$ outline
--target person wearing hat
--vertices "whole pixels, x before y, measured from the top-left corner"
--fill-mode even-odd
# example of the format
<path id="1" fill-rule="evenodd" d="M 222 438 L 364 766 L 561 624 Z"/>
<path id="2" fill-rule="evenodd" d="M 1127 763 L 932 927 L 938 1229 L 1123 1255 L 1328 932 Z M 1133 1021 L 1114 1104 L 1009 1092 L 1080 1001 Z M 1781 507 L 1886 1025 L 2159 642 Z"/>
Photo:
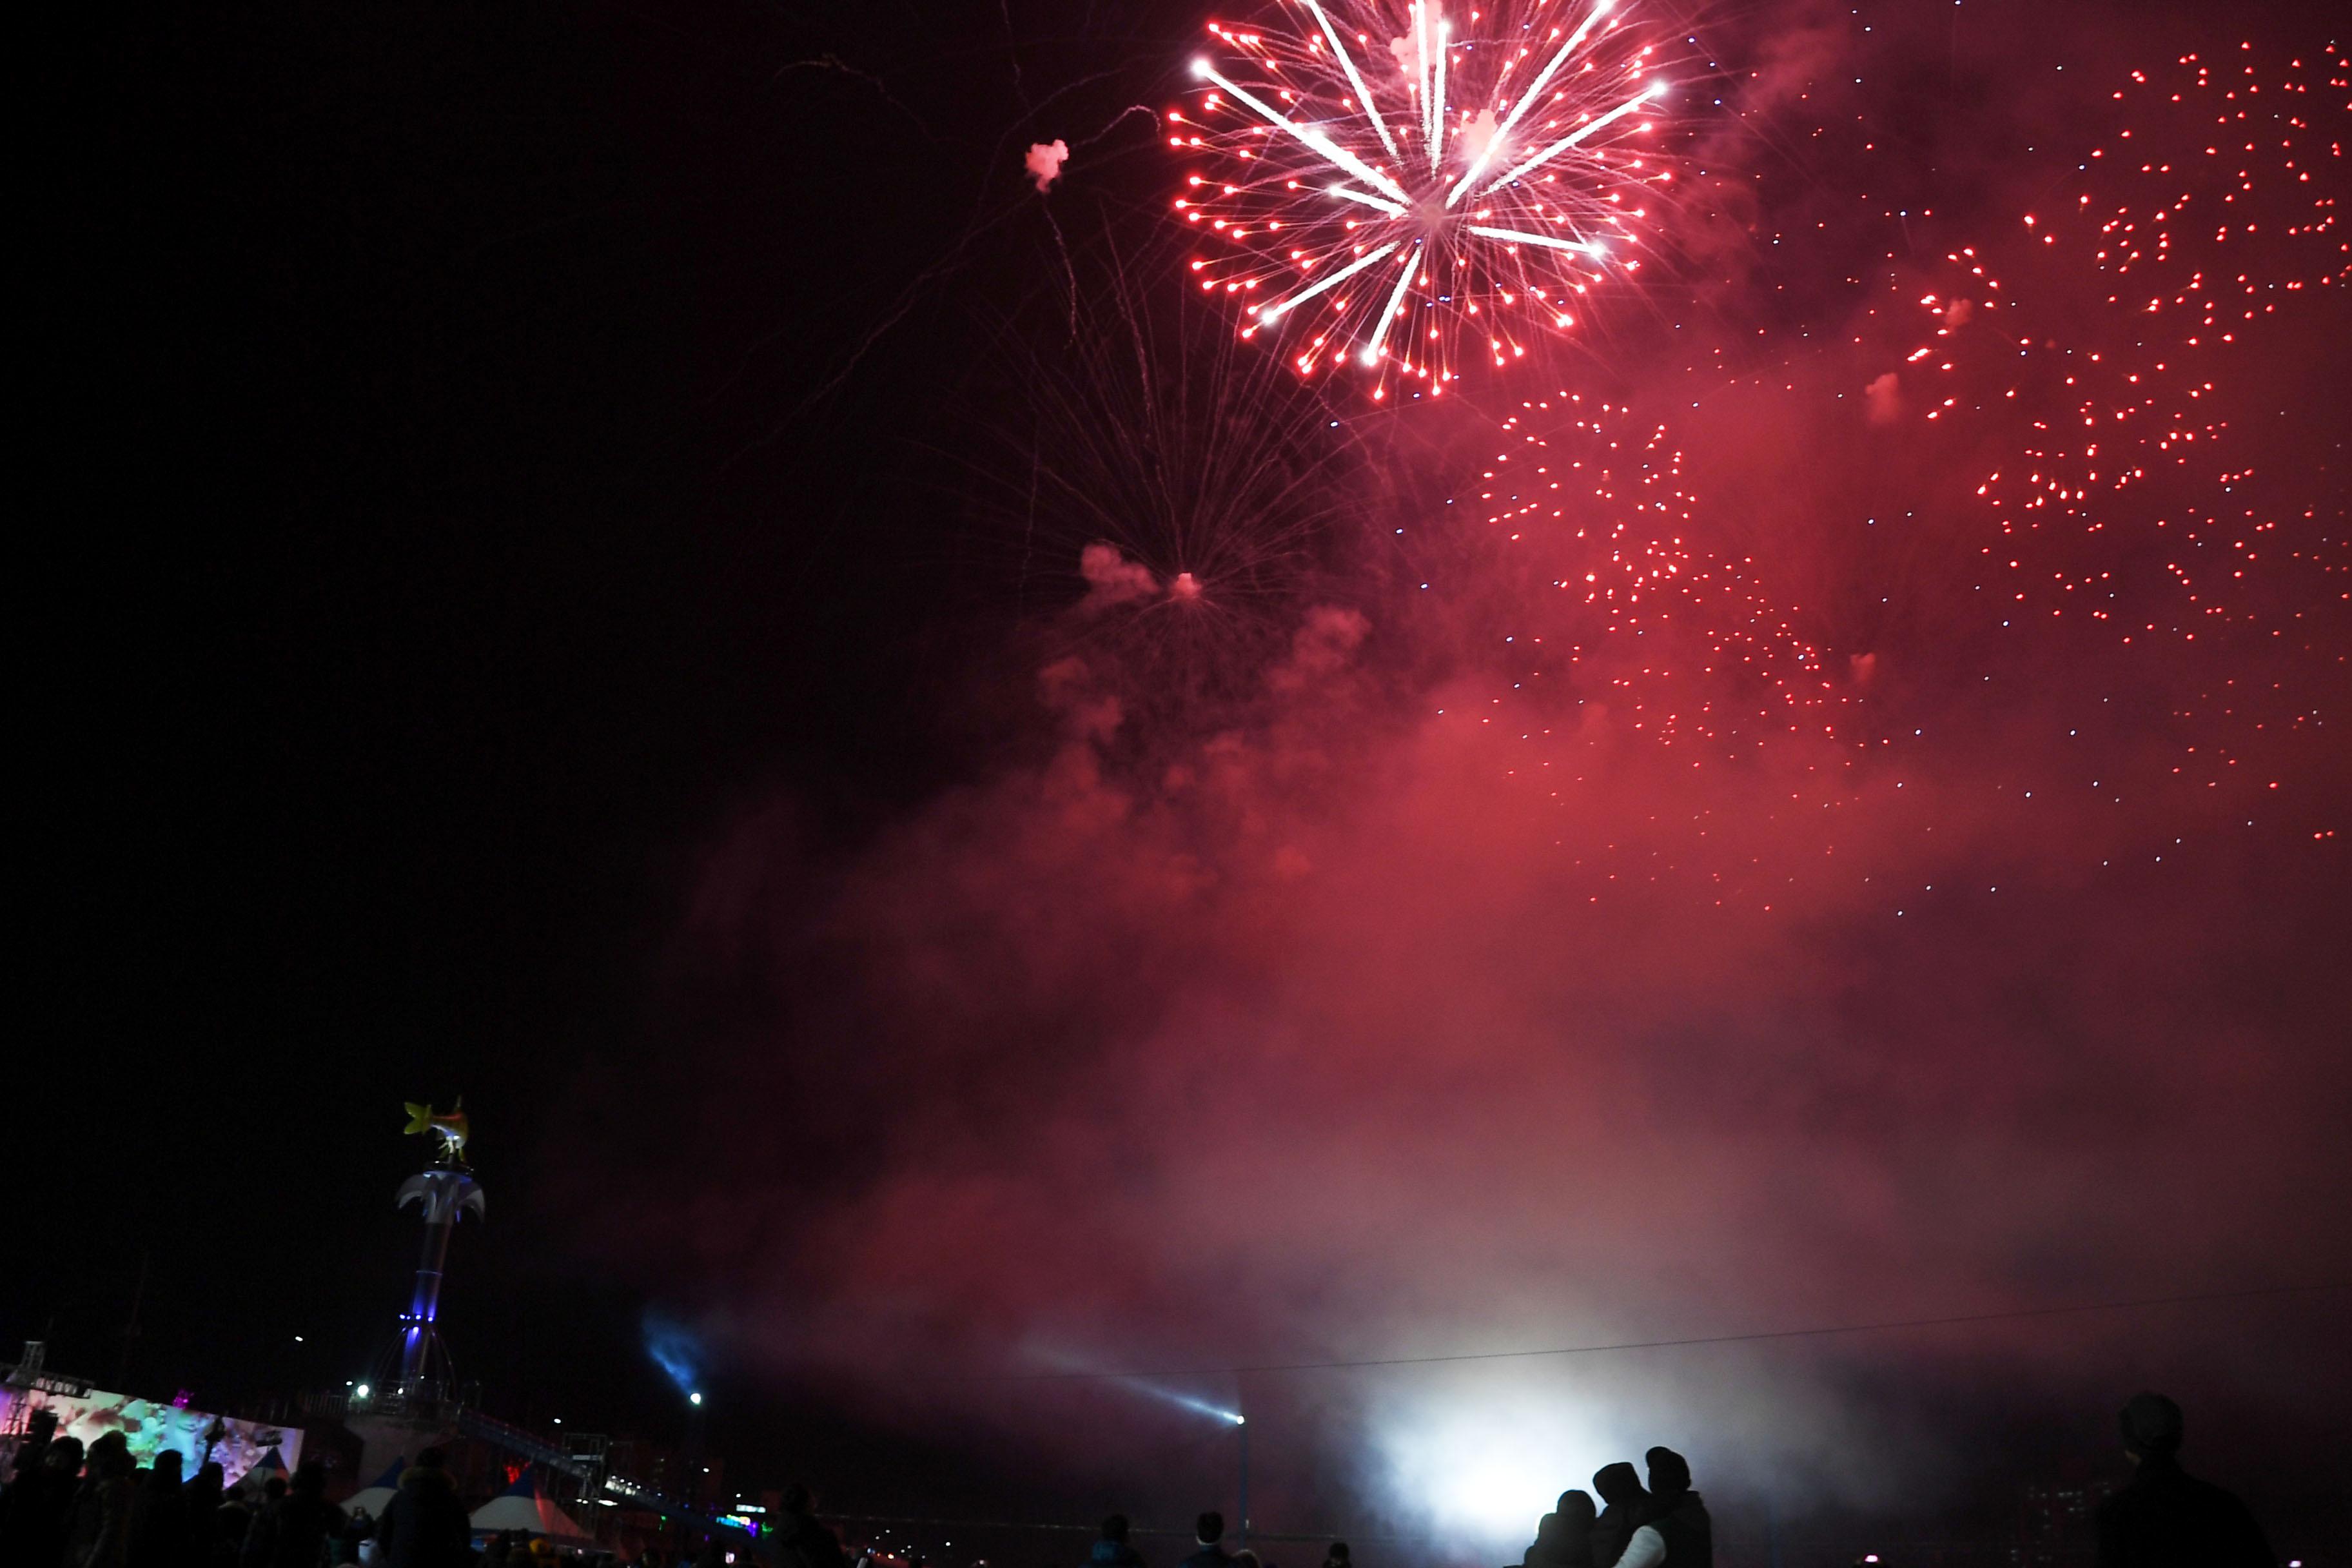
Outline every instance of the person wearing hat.
<path id="1" fill-rule="evenodd" d="M 1647 1451 L 1649 1502 L 1630 1537 L 1615 1568 L 1658 1568 L 1662 1563 L 1672 1568 L 1712 1568 L 1711 1521 L 1698 1492 L 1692 1486 L 1688 1464 L 1678 1453 L 1661 1446 Z"/>
<path id="2" fill-rule="evenodd" d="M 2275 1568 L 2275 1557 L 2252 1513 L 2233 1493 L 2184 1473 L 2176 1458 L 2185 1428 L 2182 1412 L 2174 1401 L 2159 1394 L 2135 1394 L 2120 1412 L 2119 1424 L 2126 1457 L 2135 1469 L 2128 1485 L 2101 1504 L 2095 1515 L 2098 1568 Z"/>

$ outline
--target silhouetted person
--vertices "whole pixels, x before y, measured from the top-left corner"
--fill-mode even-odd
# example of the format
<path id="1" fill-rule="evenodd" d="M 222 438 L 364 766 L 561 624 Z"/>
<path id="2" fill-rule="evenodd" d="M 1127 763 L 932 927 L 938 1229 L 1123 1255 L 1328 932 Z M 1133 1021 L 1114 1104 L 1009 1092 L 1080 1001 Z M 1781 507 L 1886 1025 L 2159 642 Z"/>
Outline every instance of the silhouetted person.
<path id="1" fill-rule="evenodd" d="M 191 1564 L 209 1562 L 218 1526 L 218 1509 L 225 1492 L 225 1473 L 219 1462 L 205 1460 L 184 1484 L 182 1493 L 185 1515 L 185 1561 Z"/>
<path id="2" fill-rule="evenodd" d="M 788 1489 L 782 1499 L 782 1513 L 778 1531 L 777 1552 L 778 1568 L 848 1568 L 846 1555 L 833 1531 L 814 1516 L 813 1497 L 806 1485 L 796 1483 Z"/>
<path id="3" fill-rule="evenodd" d="M 128 1568 L 182 1568 L 186 1554 L 187 1518 L 182 1475 L 184 1458 L 177 1450 L 163 1449 L 157 1452 L 149 1468 L 139 1475 L 131 1504 L 127 1561 Z"/>
<path id="4" fill-rule="evenodd" d="M 226 1493 L 217 1511 L 210 1558 L 201 1568 L 240 1568 L 242 1549 L 249 1530 L 255 1510 L 233 1489 Z"/>
<path id="5" fill-rule="evenodd" d="M 387 1502 L 378 1531 L 383 1568 L 466 1568 L 471 1560 L 469 1518 L 446 1469 L 446 1456 L 438 1447 L 426 1447 L 403 1476 L 394 1496 Z"/>
<path id="6" fill-rule="evenodd" d="M 1350 1550 L 1346 1542 L 1333 1542 L 1328 1547 L 1321 1568 L 1352 1568 Z"/>
<path id="7" fill-rule="evenodd" d="M 1618 1560 L 1617 1568 L 1656 1568 L 1663 1563 L 1673 1568 L 1712 1568 L 1711 1522 L 1698 1493 L 1691 1488 L 1687 1463 L 1675 1451 L 1657 1446 L 1647 1452 L 1650 1501 L 1641 1521 L 1634 1529 Z"/>
<path id="8" fill-rule="evenodd" d="M 1589 1541 L 1592 1568 L 1615 1568 L 1634 1530 L 1646 1520 L 1650 1500 L 1633 1464 L 1620 1461 L 1604 1467 L 1592 1477 L 1594 1489 L 1605 1505 L 1590 1531 Z"/>
<path id="9" fill-rule="evenodd" d="M 89 1445 L 81 1483 L 76 1490 L 68 1522 L 65 1568 L 123 1568 L 126 1563 L 133 1486 L 133 1465 L 124 1435 L 119 1430 L 102 1434 Z"/>
<path id="10" fill-rule="evenodd" d="M 1181 1568 L 1224 1568 L 1234 1560 L 1221 1546 L 1225 1526 L 1222 1512 L 1212 1510 L 1200 1514 L 1196 1520 L 1196 1551 L 1181 1562 Z"/>
<path id="11" fill-rule="evenodd" d="M 1664 1538 L 1668 1561 L 1682 1568 L 1713 1568 L 1712 1521 L 1699 1492 L 1693 1488 L 1689 1465 L 1682 1456 L 1664 1447 L 1654 1447 L 1645 1455 L 1652 1500 L 1650 1520 Z"/>
<path id="12" fill-rule="evenodd" d="M 2272 1568 L 2276 1561 L 2261 1529 L 2242 1502 L 2226 1489 L 2187 1475 L 2177 1462 L 2185 1424 L 2179 1405 L 2166 1396 L 2146 1392 L 2133 1396 L 2119 1415 L 2126 1455 L 2136 1469 L 2128 1485 L 2101 1504 L 2096 1511 L 2097 1568 Z"/>
<path id="13" fill-rule="evenodd" d="M 362 1543 L 373 1536 L 376 1521 L 362 1509 L 352 1509 L 348 1514 L 342 1528 L 339 1532 L 333 1560 L 339 1567 L 360 1563 Z"/>
<path id="14" fill-rule="evenodd" d="M 1142 1568 L 1143 1560 L 1129 1542 L 1129 1522 L 1126 1515 L 1113 1513 L 1103 1520 L 1098 1538 L 1091 1546 L 1088 1568 Z"/>
<path id="15" fill-rule="evenodd" d="M 305 1460 L 295 1469 L 279 1511 L 271 1557 L 264 1568 L 319 1568 L 325 1562 L 328 1540 L 341 1533 L 343 1512 L 323 1498 L 324 1468 L 318 1460 Z"/>
<path id="16" fill-rule="evenodd" d="M 1591 1551 L 1591 1538 L 1597 1516 L 1592 1497 L 1579 1489 L 1560 1493 L 1555 1511 L 1546 1514 L 1538 1523 L 1536 1538 L 1523 1555 L 1523 1568 L 1589 1568 Z"/>
<path id="17" fill-rule="evenodd" d="M 286 1477 L 272 1475 L 264 1481 L 259 1500 L 250 1510 L 237 1561 L 240 1568 L 268 1568 L 275 1562 L 277 1535 L 282 1518 L 289 1488 Z"/>
<path id="18" fill-rule="evenodd" d="M 25 1433 L 11 1457 L 8 1476 L 0 1488 L 0 1562 L 31 1561 L 25 1553 L 30 1549 L 19 1541 L 19 1523 L 33 1518 L 26 1505 L 41 1492 L 38 1477 L 58 1422 L 56 1410 L 45 1408 L 33 1412 Z"/>
<path id="19" fill-rule="evenodd" d="M 68 1522 L 83 1462 L 83 1446 L 78 1437 L 45 1436 L 36 1447 L 31 1436 L 16 1456 L 16 1473 L 10 1485 L 5 1526 L 0 1526 L 0 1563 L 22 1562 L 50 1568 L 63 1559 Z"/>

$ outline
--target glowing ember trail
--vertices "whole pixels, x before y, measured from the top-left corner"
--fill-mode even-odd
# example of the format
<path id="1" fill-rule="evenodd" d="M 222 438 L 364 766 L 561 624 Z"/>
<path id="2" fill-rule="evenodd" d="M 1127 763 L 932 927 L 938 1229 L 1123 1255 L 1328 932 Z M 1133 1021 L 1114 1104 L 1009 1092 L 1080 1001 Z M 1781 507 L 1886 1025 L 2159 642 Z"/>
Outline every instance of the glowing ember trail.
<path id="1" fill-rule="evenodd" d="M 2194 640 L 2226 622 L 2284 637 L 2309 595 L 2269 587 L 2284 571 L 2343 575 L 2351 565 L 2307 468 L 2273 473 L 2231 415 L 2278 416 L 2246 374 L 2245 352 L 2310 319 L 2352 279 L 2352 240 L 2342 224 L 2348 61 L 2331 48 L 2275 64 L 2246 47 L 2214 58 L 2186 54 L 2163 69 L 2137 71 L 2110 100 L 2115 123 L 2080 163 L 2076 178 L 2021 220 L 2007 241 L 1962 247 L 1909 303 L 1930 329 L 1897 368 L 1914 416 L 1994 433 L 1996 444 L 1974 495 L 1992 511 L 1998 533 L 1977 552 L 1979 581 L 2010 623 L 2076 617 L 2113 627 L 2123 639 Z"/>
<path id="2" fill-rule="evenodd" d="M 1476 356 L 1500 367 L 1524 355 L 1539 336 L 1574 328 L 1581 298 L 1594 284 L 1634 274 L 1654 207 L 1674 179 L 1669 160 L 1645 139 L 1666 86 L 1642 28 L 1629 26 L 1615 0 L 1516 0 L 1448 16 L 1438 0 L 1289 0 L 1264 30 L 1212 24 L 1213 49 L 1192 67 L 1204 89 L 1195 105 L 1167 111 L 1168 145 L 1194 161 L 1174 208 L 1202 239 L 1190 266 L 1202 291 L 1230 297 L 1244 312 L 1243 337 L 1282 333 L 1286 355 L 1302 376 L 1352 362 L 1372 375 L 1376 398 L 1403 377 L 1437 395 Z"/>
<path id="3" fill-rule="evenodd" d="M 1610 404 L 1566 392 L 1526 404 L 1502 426 L 1513 444 L 1498 454 L 1476 492 L 1519 612 L 1510 622 L 1512 689 L 1527 710 L 1604 705 L 1631 730 L 1726 763 L 1754 756 L 1779 737 L 1835 737 L 1834 715 L 1853 695 L 1827 679 L 1822 654 L 1799 632 L 1790 613 L 1762 590 L 1754 561 L 1717 557 L 1690 538 L 1695 501 L 1683 477 L 1683 458 L 1665 426 Z"/>

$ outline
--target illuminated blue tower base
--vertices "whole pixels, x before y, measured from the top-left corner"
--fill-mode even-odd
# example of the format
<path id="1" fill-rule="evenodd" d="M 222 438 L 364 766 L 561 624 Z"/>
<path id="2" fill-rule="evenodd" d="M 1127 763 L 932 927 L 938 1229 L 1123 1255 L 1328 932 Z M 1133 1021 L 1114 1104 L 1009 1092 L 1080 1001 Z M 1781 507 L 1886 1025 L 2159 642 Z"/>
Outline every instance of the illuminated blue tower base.
<path id="1" fill-rule="evenodd" d="M 434 1167 L 408 1179 L 397 1191 L 396 1207 L 417 1202 L 426 1230 L 409 1308 L 401 1323 L 396 1392 L 411 1398 L 430 1396 L 452 1382 L 450 1361 L 437 1328 L 437 1313 L 450 1234 L 461 1211 L 469 1208 L 479 1217 L 485 1217 L 485 1198 L 479 1184 L 462 1164 L 453 1163 Z"/>

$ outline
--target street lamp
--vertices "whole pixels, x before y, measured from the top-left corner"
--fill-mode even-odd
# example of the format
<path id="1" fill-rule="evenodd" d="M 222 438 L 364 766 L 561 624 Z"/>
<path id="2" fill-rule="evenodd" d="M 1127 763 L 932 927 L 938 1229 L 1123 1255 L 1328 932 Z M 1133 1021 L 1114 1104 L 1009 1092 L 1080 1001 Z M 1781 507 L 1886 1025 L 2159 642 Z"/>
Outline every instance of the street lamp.
<path id="1" fill-rule="evenodd" d="M 1240 1548 L 1246 1549 L 1249 1525 L 1248 1499 L 1248 1436 L 1246 1417 L 1235 1412 L 1229 1416 L 1236 1431 L 1238 1453 L 1237 1517 L 1237 1543 Z"/>

